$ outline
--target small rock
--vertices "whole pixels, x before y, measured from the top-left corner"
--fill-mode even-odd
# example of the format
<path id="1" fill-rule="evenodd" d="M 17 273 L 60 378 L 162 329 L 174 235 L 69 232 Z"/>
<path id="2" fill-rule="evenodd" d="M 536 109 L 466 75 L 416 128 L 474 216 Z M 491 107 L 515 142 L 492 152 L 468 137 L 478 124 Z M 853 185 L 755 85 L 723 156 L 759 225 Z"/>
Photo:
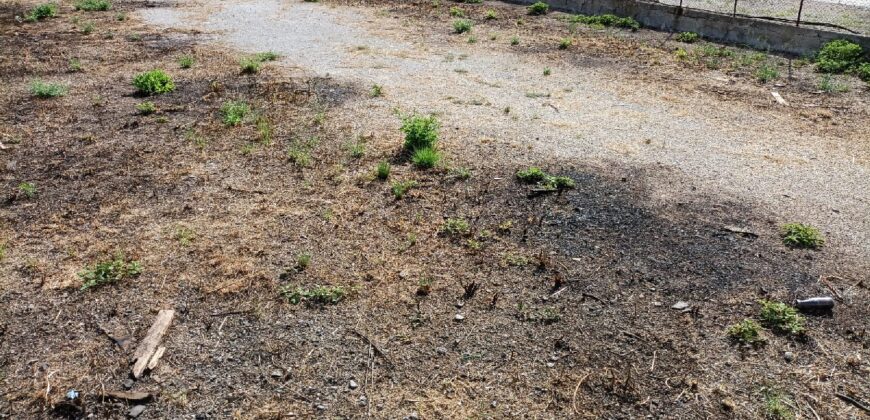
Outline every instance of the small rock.
<path id="1" fill-rule="evenodd" d="M 284 374 L 283 370 L 279 369 L 274 369 L 271 373 L 270 375 L 275 378 L 279 378 L 284 376 Z"/>
<path id="2" fill-rule="evenodd" d="M 327 409 L 327 406 L 322 404 L 317 404 L 316 406 L 317 410 L 324 411 Z"/>
<path id="3" fill-rule="evenodd" d="M 79 396 L 79 392 L 73 388 L 66 393 L 66 398 L 69 400 L 74 400 L 78 398 Z"/>
<path id="4" fill-rule="evenodd" d="M 456 314 L 454 319 L 457 321 L 461 321 L 465 319 L 465 316 L 461 314 Z"/>
<path id="5" fill-rule="evenodd" d="M 786 352 L 785 352 L 783 356 L 786 362 L 792 362 L 794 359 L 794 353 L 788 351 Z"/>
<path id="6" fill-rule="evenodd" d="M 364 395 L 359 397 L 359 404 L 361 407 L 365 407 L 368 403 L 367 399 Z"/>
<path id="7" fill-rule="evenodd" d="M 132 388 L 134 384 L 134 382 L 132 379 L 128 379 L 123 382 L 123 387 L 128 390 Z"/>
<path id="8" fill-rule="evenodd" d="M 352 390 L 354 390 L 358 388 L 358 383 L 354 380 L 350 380 L 348 384 L 348 387 Z"/>
<path id="9" fill-rule="evenodd" d="M 555 363 L 551 362 L 546 363 L 546 365 L 548 368 L 551 368 L 555 366 Z"/>
<path id="10" fill-rule="evenodd" d="M 490 402 L 490 404 L 492 408 L 496 408 L 498 404 L 498 402 L 494 400 Z"/>
<path id="11" fill-rule="evenodd" d="M 132 407 L 128 413 L 128 417 L 135 418 L 142 414 L 146 408 L 146 406 L 142 405 L 137 405 L 133 407 Z"/>
<path id="12" fill-rule="evenodd" d="M 416 412 L 412 412 L 412 413 L 405 417 L 404 416 L 404 420 L 419 420 L 419 417 L 417 413 Z"/>
<path id="13" fill-rule="evenodd" d="M 656 301 L 652 302 L 652 303 L 654 306 L 658 307 L 662 306 L 662 302 Z"/>
<path id="14" fill-rule="evenodd" d="M 683 310 L 688 308 L 689 307 L 689 303 L 682 301 L 678 301 L 678 302 L 674 304 L 671 308 L 677 310 Z"/>
<path id="15" fill-rule="evenodd" d="M 447 354 L 448 350 L 446 347 L 436 347 L 435 352 L 441 355 Z"/>
<path id="16" fill-rule="evenodd" d="M 733 411 L 736 407 L 735 403 L 729 399 L 726 398 L 721 401 L 722 407 L 727 411 Z"/>
<path id="17" fill-rule="evenodd" d="M 462 308 L 464 306 L 464 302 L 460 301 L 455 304 L 456 309 L 457 308 Z"/>

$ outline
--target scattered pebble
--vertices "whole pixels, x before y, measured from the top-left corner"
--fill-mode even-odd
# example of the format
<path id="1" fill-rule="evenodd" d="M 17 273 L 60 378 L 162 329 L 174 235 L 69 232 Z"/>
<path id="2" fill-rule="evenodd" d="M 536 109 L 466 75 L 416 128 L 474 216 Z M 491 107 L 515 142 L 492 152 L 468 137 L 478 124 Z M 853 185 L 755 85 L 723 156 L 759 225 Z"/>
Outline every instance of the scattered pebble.
<path id="1" fill-rule="evenodd" d="M 674 304 L 671 308 L 677 310 L 683 310 L 688 308 L 690 304 L 684 301 L 678 301 L 678 302 Z"/>
<path id="2" fill-rule="evenodd" d="M 146 408 L 146 406 L 142 405 L 137 405 L 133 407 L 132 407 L 128 413 L 128 417 L 135 418 L 142 414 Z"/>
<path id="3" fill-rule="evenodd" d="M 555 363 L 551 362 L 547 362 L 546 365 L 549 368 L 551 368 L 555 366 Z"/>
<path id="4" fill-rule="evenodd" d="M 348 386 L 351 390 L 354 390 L 358 388 L 358 383 L 354 380 L 350 380 Z"/>
<path id="5" fill-rule="evenodd" d="M 447 348 L 443 347 L 437 347 L 435 350 L 437 351 L 435 352 L 441 355 L 447 354 L 448 350 Z"/>
<path id="6" fill-rule="evenodd" d="M 128 379 L 123 382 L 123 387 L 128 390 L 132 388 L 134 384 L 134 382 L 132 379 Z"/>
<path id="7" fill-rule="evenodd" d="M 284 376 L 284 374 L 283 370 L 279 369 L 274 369 L 270 374 L 272 377 L 279 378 Z"/>
<path id="8" fill-rule="evenodd" d="M 465 319 L 465 316 L 461 314 L 456 314 L 454 319 L 457 321 L 461 321 Z"/>
<path id="9" fill-rule="evenodd" d="M 794 353 L 787 351 L 783 355 L 786 362 L 792 362 L 794 359 Z"/>

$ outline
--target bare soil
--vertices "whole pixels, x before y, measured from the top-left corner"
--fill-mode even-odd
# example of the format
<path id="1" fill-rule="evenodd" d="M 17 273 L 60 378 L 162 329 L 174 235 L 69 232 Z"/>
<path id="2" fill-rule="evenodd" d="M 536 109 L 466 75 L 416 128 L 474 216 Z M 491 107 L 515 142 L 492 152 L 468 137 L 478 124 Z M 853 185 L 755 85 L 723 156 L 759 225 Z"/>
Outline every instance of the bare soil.
<path id="1" fill-rule="evenodd" d="M 861 418 L 867 414 L 835 394 L 870 402 L 870 351 L 867 228 L 867 89 L 851 79 L 847 94 L 818 94 L 809 68 L 778 88 L 793 106 L 778 108 L 747 70 L 677 62 L 667 33 L 581 30 L 570 52 L 553 47 L 565 34 L 558 17 L 527 18 L 522 8 L 498 4 L 458 5 L 474 16 L 496 7 L 502 18 L 485 24 L 523 36 L 522 46 L 488 45 L 485 51 L 510 51 L 523 68 L 594 69 L 584 87 L 604 97 L 621 85 L 634 116 L 602 115 L 618 126 L 658 121 L 655 103 L 670 96 L 674 112 L 720 113 L 726 121 L 756 114 L 763 127 L 731 126 L 727 145 L 754 140 L 759 150 L 793 147 L 810 157 L 797 163 L 762 153 L 753 155 L 777 168 L 730 165 L 713 158 L 706 165 L 742 173 L 721 175 L 723 185 L 764 173 L 753 189 L 773 178 L 805 171 L 815 177 L 826 164 L 840 178 L 796 199 L 764 199 L 717 185 L 715 173 L 700 171 L 704 140 L 689 152 L 637 158 L 641 153 L 606 153 L 593 142 L 573 147 L 559 128 L 553 107 L 573 113 L 576 97 L 513 103 L 518 115 L 471 135 L 474 104 L 422 100 L 402 90 L 414 83 L 374 79 L 331 63 L 309 68 L 309 57 L 286 55 L 255 74 L 239 74 L 238 58 L 271 47 L 243 46 L 222 38 L 233 33 L 198 27 L 224 5 L 177 4 L 200 15 L 191 27 L 155 27 L 138 20 L 154 3 L 118 1 L 110 12 L 81 12 L 62 4 L 60 17 L 29 24 L 14 21 L 33 3 L 0 4 L 0 73 L 3 80 L 0 149 L 0 246 L 0 418 L 125 418 L 131 405 L 102 397 L 105 391 L 131 389 L 155 395 L 138 418 L 470 418 L 763 418 L 771 415 L 768 395 L 779 394 L 797 418 Z M 429 37 L 433 51 L 485 47 L 483 31 L 475 47 L 449 33 L 448 2 L 435 9 L 430 2 L 286 3 L 284 8 L 343 8 L 384 32 Z M 767 345 L 755 347 L 731 343 L 725 329 L 744 318 L 758 318 L 760 299 L 784 300 L 832 294 L 838 303 L 832 314 L 807 316 L 807 335 L 795 338 L 766 331 Z M 425 171 L 413 168 L 403 151 L 393 108 L 439 112 L 447 166 Z M 161 308 L 174 308 L 178 314 L 164 341 L 166 356 L 143 379 L 129 382 L 131 351 Z M 142 275 L 82 292 L 78 271 L 119 252 L 143 264 Z M 823 221 L 828 243 L 820 251 L 787 248 L 778 235 L 785 215 Z M 535 165 L 576 180 L 576 189 L 538 196 L 515 180 L 516 170 Z M 293 305 L 279 291 L 319 285 L 342 286 L 352 293 L 336 305 Z M 227 100 L 246 100 L 271 126 L 271 141 L 263 141 L 254 121 L 227 128 L 218 111 Z M 176 79 L 175 92 L 148 98 L 137 95 L 129 82 L 137 72 L 163 67 Z M 36 100 L 27 89 L 36 78 L 69 84 L 67 96 Z M 468 234 L 447 236 L 441 229 L 448 217 L 468 220 Z M 401 201 L 389 191 L 393 180 L 418 181 Z M 379 161 L 392 162 L 390 181 L 377 181 L 372 172 Z M 312 163 L 302 167 L 287 156 L 309 144 Z M 816 214 L 810 197 L 843 199 Z M 786 139 L 754 136 L 774 125 L 779 122 Z M 431 76 L 437 82 L 463 76 L 450 66 Z M 148 99 L 157 105 L 157 114 L 141 115 L 135 105 Z M 463 89 L 411 79 L 425 91 Z M 480 114 L 478 122 L 496 121 L 501 103 Z M 369 88 L 378 81 L 386 86 L 384 98 L 371 98 Z M 17 187 L 31 181 L 39 191 L 30 199 Z M 182 54 L 197 59 L 192 69 L 178 68 Z M 70 58 L 79 58 L 83 71 L 69 72 Z M 310 266 L 298 267 L 300 254 L 311 254 Z M 363 157 L 350 152 L 354 143 L 365 144 Z M 97 29 L 86 35 L 80 27 L 89 20 Z M 458 175 L 457 167 L 471 168 L 469 180 Z M 727 231 L 726 226 L 743 227 L 753 235 Z M 540 128 L 550 130 L 537 141 L 531 133 Z M 517 95 L 525 86 L 491 95 Z M 670 308 L 679 300 L 689 304 L 685 311 Z M 621 73 L 618 83 L 600 75 Z M 131 340 L 123 349 L 111 338 Z M 770 208 L 792 202 L 794 209 Z"/>

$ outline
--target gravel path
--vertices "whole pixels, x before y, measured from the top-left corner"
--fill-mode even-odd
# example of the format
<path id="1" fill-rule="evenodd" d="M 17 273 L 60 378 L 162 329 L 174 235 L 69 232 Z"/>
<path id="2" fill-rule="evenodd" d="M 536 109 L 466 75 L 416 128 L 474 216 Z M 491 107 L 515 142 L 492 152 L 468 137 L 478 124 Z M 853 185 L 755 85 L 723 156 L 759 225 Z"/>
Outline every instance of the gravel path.
<path id="1" fill-rule="evenodd" d="M 603 165 L 654 168 L 649 174 L 657 200 L 676 200 L 685 195 L 734 197 L 766 211 L 775 224 L 797 219 L 823 228 L 835 253 L 856 261 L 870 261 L 870 212 L 867 144 L 805 133 L 795 118 L 733 102 L 721 103 L 704 94 L 676 96 L 663 87 L 635 84 L 613 69 L 547 65 L 537 56 L 447 41 L 448 34 L 432 39 L 406 22 L 368 8 L 338 8 L 323 4 L 261 0 L 253 2 L 231 0 L 203 7 L 183 4 L 174 8 L 148 8 L 140 12 L 145 21 L 162 26 L 204 30 L 215 34 L 214 40 L 250 52 L 273 50 L 285 56 L 281 64 L 363 87 L 380 84 L 387 94 L 381 99 L 348 105 L 342 113 L 358 132 L 395 132 L 397 124 L 393 109 L 439 112 L 445 125 L 445 144 L 448 154 L 460 157 L 469 151 L 463 145 L 492 139 L 517 148 L 528 148 L 528 158 L 551 158 Z M 552 76 L 542 77 L 543 68 L 552 67 Z"/>

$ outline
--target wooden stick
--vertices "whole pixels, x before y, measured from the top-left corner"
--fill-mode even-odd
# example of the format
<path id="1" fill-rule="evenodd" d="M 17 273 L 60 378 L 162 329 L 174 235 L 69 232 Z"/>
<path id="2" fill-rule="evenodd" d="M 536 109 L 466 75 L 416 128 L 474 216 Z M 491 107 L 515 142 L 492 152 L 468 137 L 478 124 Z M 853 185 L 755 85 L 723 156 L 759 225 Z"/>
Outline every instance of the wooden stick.
<path id="1" fill-rule="evenodd" d="M 140 343 L 133 356 L 134 364 L 132 371 L 133 377 L 138 379 L 143 373 L 157 350 L 157 348 L 170 325 L 174 316 L 174 310 L 168 309 L 159 311 L 154 322 L 148 331 L 145 337 Z"/>

